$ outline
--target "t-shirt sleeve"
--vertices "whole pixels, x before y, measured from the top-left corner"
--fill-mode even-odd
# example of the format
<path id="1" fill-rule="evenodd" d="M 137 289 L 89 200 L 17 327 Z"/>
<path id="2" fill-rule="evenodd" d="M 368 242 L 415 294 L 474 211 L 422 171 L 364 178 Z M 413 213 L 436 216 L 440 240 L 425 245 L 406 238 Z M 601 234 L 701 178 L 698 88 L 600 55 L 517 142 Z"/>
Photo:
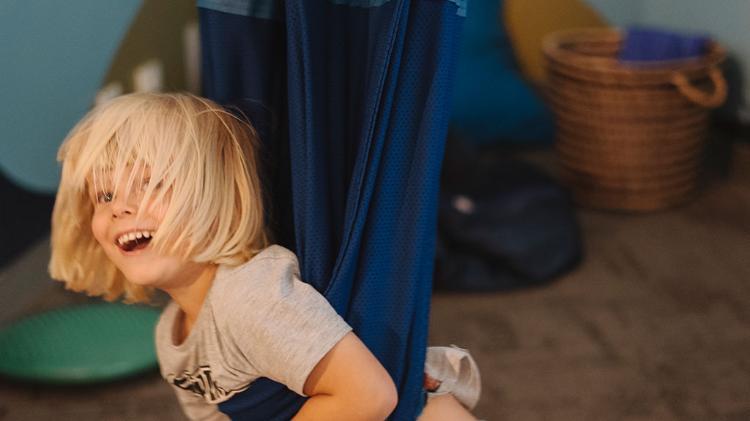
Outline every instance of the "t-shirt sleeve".
<path id="1" fill-rule="evenodd" d="M 287 255 L 266 258 L 257 264 L 246 280 L 242 280 L 241 293 L 231 295 L 232 307 L 237 308 L 227 326 L 234 341 L 250 364 L 263 376 L 283 384 L 293 391 L 304 396 L 303 388 L 308 376 L 316 365 L 352 328 L 339 316 L 326 299 L 310 285 L 300 280 L 296 257 L 290 251 Z"/>

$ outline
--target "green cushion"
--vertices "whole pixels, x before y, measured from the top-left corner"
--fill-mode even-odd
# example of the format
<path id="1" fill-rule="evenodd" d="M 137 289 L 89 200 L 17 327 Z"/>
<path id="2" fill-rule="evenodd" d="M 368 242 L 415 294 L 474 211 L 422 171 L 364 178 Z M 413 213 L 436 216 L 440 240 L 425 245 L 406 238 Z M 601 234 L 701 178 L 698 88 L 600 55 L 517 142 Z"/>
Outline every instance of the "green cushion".
<path id="1" fill-rule="evenodd" d="M 113 380 L 154 368 L 157 363 L 154 344 L 154 328 L 160 312 L 156 309 L 122 304 L 101 303 L 63 308 L 20 320 L 0 330 L 0 375 L 28 381 L 48 383 L 88 383 Z"/>

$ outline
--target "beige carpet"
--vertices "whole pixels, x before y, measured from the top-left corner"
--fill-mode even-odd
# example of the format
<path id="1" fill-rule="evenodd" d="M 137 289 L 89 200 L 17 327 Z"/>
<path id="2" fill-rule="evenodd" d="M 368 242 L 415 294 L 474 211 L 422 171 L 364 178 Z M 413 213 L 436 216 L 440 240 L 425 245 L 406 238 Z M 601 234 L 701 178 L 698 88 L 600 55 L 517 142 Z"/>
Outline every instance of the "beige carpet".
<path id="1" fill-rule="evenodd" d="M 712 181 L 695 202 L 681 208 L 648 215 L 630 215 L 581 210 L 579 215 L 585 242 L 585 258 L 580 268 L 545 288 L 507 294 L 483 295 L 438 295 L 434 298 L 431 325 L 431 344 L 454 343 L 472 350 L 483 374 L 484 391 L 476 414 L 491 420 L 533 421 L 560 420 L 653 420 L 750 421 L 750 144 L 735 148 L 734 161 L 729 178 Z"/>

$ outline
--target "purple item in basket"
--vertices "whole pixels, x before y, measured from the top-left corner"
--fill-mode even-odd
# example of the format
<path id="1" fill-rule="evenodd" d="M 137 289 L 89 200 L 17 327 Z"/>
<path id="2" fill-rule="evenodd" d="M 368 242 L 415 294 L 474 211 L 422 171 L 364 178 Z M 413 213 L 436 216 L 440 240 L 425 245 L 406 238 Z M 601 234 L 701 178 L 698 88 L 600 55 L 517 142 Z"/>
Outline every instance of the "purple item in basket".
<path id="1" fill-rule="evenodd" d="M 646 61 L 658 61 L 693 58 L 705 54 L 710 38 L 704 35 L 689 35 L 654 29 L 636 27 L 627 29 L 619 55 L 619 59 L 624 62 L 635 61 L 641 62 Z"/>

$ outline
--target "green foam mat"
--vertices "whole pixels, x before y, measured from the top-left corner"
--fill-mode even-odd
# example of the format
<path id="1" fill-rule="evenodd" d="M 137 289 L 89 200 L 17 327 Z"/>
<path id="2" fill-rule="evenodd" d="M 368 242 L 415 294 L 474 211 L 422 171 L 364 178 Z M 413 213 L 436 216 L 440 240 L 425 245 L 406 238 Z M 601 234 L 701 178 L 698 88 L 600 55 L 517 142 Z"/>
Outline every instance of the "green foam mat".
<path id="1" fill-rule="evenodd" d="M 120 304 L 103 303 L 62 308 L 22 319 L 0 329 L 0 375 L 31 382 L 70 384 L 77 384 L 110 381 L 151 369 L 157 365 L 154 343 L 154 328 L 160 312 L 156 309 Z"/>

